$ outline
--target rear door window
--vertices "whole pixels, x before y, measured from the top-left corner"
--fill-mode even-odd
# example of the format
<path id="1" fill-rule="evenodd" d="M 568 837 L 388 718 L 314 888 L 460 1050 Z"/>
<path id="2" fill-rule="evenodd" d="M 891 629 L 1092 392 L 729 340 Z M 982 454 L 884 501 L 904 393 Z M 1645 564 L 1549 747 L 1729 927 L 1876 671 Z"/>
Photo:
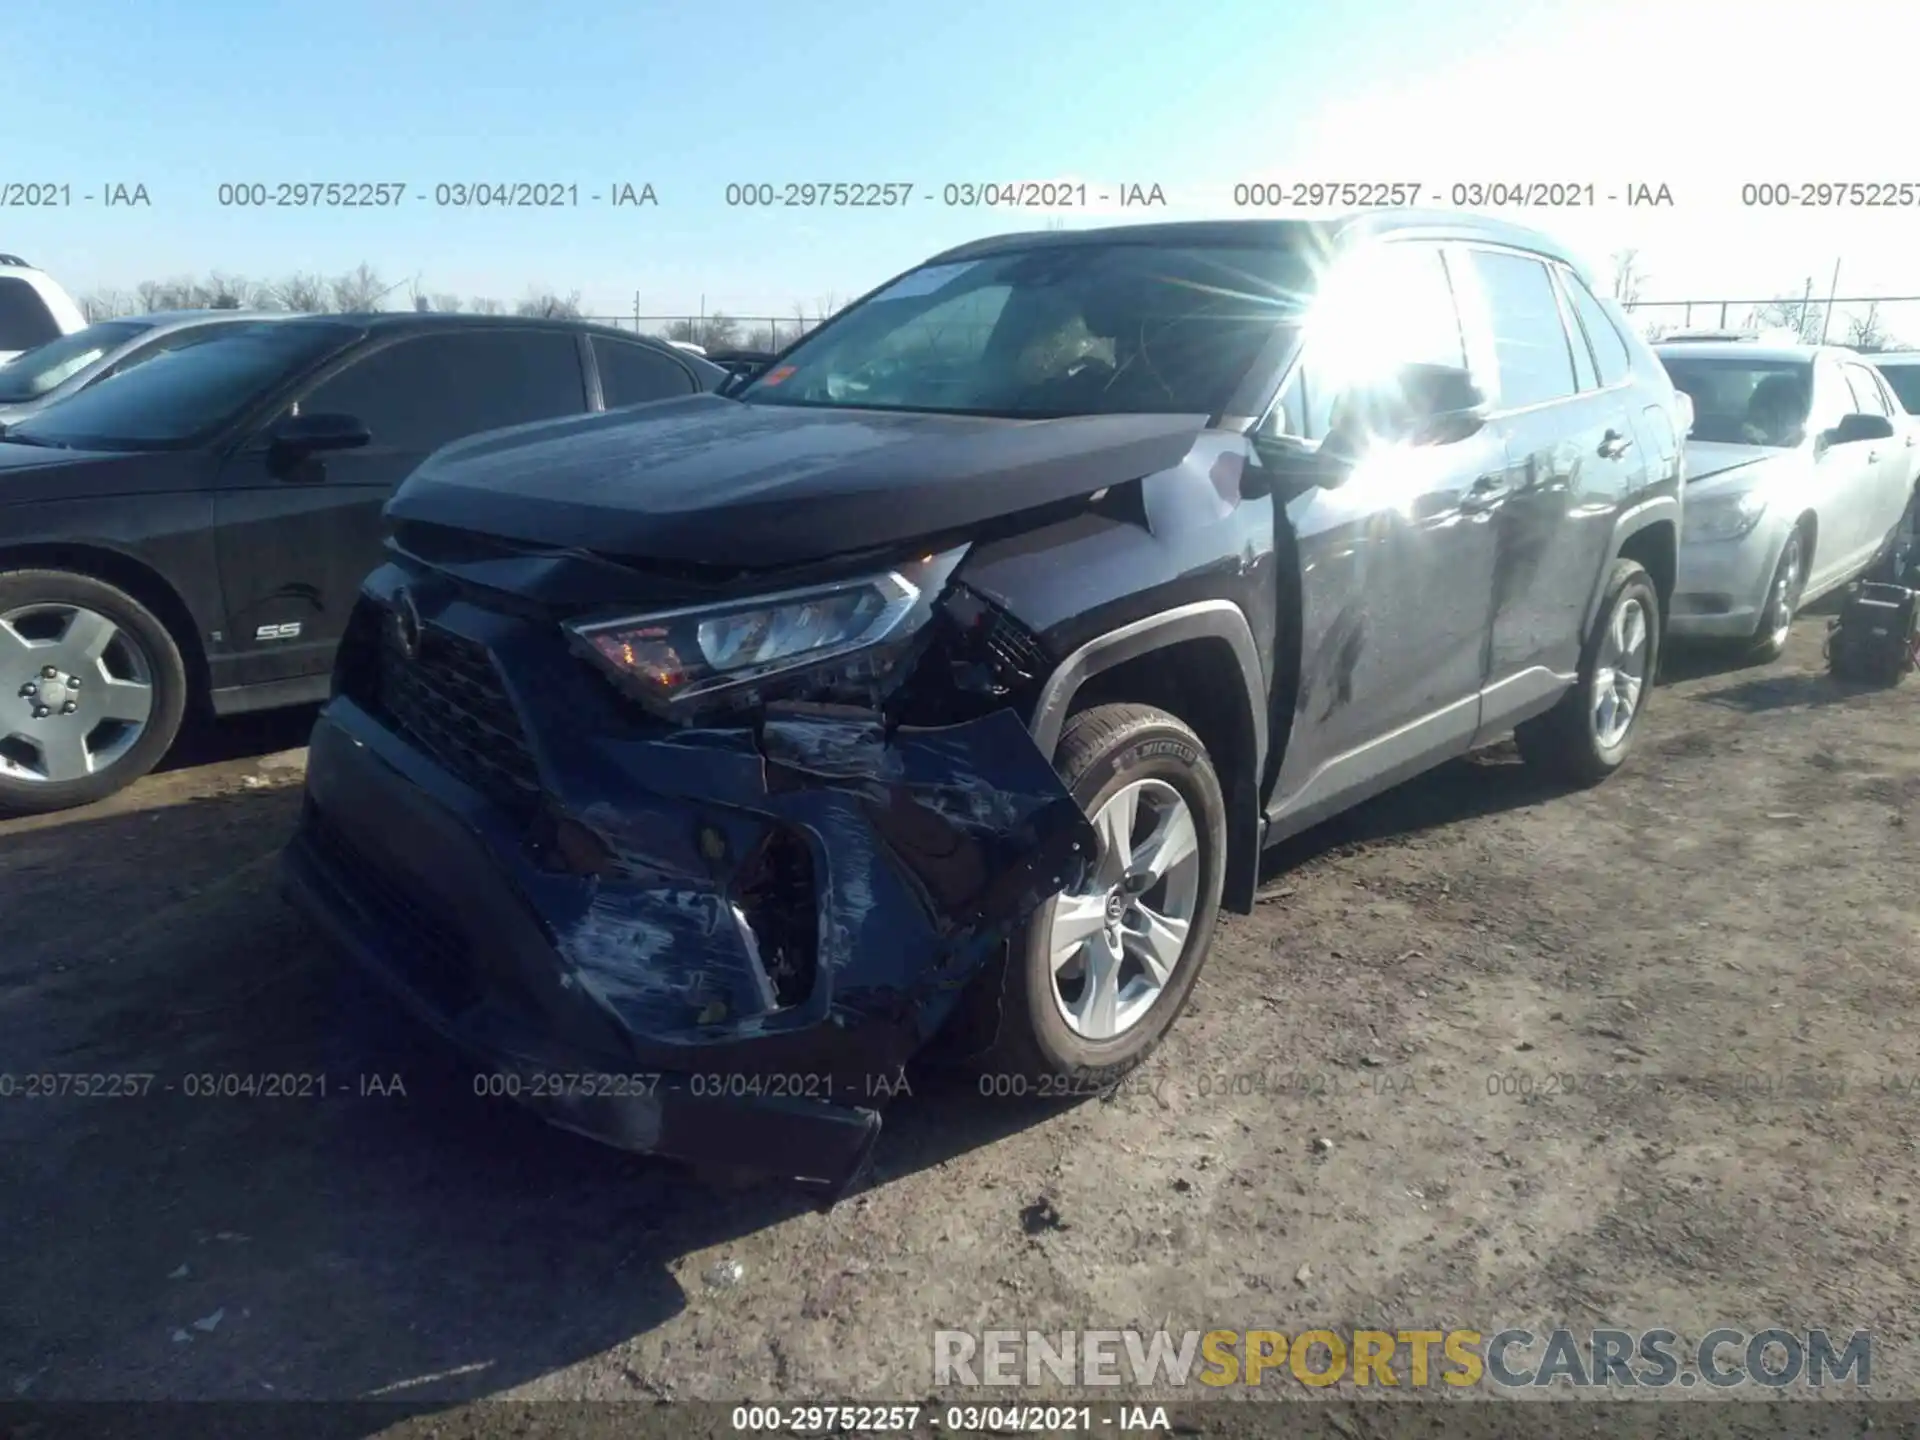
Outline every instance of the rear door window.
<path id="1" fill-rule="evenodd" d="M 697 387 L 693 377 L 687 369 L 669 356 L 643 343 L 622 341 L 596 335 L 591 342 L 601 384 L 603 405 L 610 410 L 693 393 Z"/>
<path id="2" fill-rule="evenodd" d="M 1628 380 L 1631 368 L 1629 351 L 1615 323 L 1579 276 L 1563 268 L 1560 273 L 1565 290 L 1571 300 L 1582 332 L 1591 349 L 1601 387 L 1610 387 Z"/>
<path id="3" fill-rule="evenodd" d="M 367 424 L 374 445 L 421 455 L 475 433 L 586 412 L 586 392 L 577 339 L 570 331 L 476 330 L 409 337 L 372 353 L 322 383 L 301 402 L 302 414 L 337 413 L 352 415 Z"/>

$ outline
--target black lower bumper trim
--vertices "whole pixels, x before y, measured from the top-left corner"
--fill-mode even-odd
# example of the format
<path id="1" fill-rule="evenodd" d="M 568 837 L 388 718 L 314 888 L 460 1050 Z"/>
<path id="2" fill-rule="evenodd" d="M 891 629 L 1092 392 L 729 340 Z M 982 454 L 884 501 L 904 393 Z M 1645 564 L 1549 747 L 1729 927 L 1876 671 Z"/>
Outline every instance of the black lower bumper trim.
<path id="1" fill-rule="evenodd" d="M 879 1137 L 882 1116 L 875 1110 L 799 1097 L 691 1094 L 687 1074 L 645 1072 L 642 1064 L 583 1058 L 578 1064 L 531 1058 L 475 1033 L 474 1028 L 448 1013 L 386 958 L 372 920 L 343 885 L 323 847 L 314 845 L 303 828 L 285 852 L 281 875 L 289 899 L 346 955 L 422 1022 L 476 1064 L 502 1078 L 501 1092 L 556 1126 L 619 1148 L 703 1166 L 734 1168 L 797 1179 L 830 1205 L 859 1184 Z"/>

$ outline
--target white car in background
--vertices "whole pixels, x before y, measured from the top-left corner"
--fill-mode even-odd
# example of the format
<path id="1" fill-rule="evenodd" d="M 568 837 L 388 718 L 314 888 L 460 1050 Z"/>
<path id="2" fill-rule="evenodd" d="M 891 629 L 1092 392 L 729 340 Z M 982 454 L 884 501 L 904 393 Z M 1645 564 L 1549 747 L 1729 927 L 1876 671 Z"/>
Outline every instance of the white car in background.
<path id="1" fill-rule="evenodd" d="M 22 353 L 84 328 L 87 323 L 82 310 L 52 278 L 15 255 L 0 253 L 0 365 Z"/>
<path id="2" fill-rule="evenodd" d="M 1842 347 L 1715 339 L 1661 342 L 1655 348 L 1676 387 L 1690 398 L 1695 417 L 1685 445 L 1686 486 L 1677 582 L 1668 629 L 1674 636 L 1739 640 L 1764 660 L 1782 651 L 1794 616 L 1803 605 L 1895 558 L 1920 467 L 1916 435 L 1886 379 L 1861 354 Z"/>
<path id="3" fill-rule="evenodd" d="M 150 360 L 217 336 L 225 326 L 277 318 L 276 314 L 237 310 L 203 310 L 152 313 L 100 321 L 20 354 L 0 368 L 0 430 L 74 394 Z"/>

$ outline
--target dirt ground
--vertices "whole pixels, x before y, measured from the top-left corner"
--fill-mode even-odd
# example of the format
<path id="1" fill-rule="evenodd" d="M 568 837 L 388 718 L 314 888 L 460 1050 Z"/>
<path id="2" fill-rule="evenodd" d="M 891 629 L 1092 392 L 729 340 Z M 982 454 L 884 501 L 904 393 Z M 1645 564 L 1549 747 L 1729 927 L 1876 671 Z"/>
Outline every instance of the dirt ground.
<path id="1" fill-rule="evenodd" d="M 1272 855 L 1256 915 L 1226 922 L 1190 1009 L 1128 1094 L 1065 1108 L 982 1098 L 969 1086 L 923 1078 L 891 1112 L 871 1187 L 824 1215 L 778 1185 L 726 1187 L 552 1131 L 494 1099 L 339 971 L 277 895 L 273 863 L 297 811 L 305 715 L 224 727 L 124 796 L 82 812 L 0 824 L 0 1071 L 154 1075 L 145 1096 L 0 1099 L 0 1399 L 397 1397 L 457 1407 L 479 1399 L 928 1397 L 934 1328 L 1548 1327 L 1871 1329 L 1876 1393 L 1918 1395 L 1912 1220 L 1920 1184 L 1920 844 L 1920 685 L 1847 696 L 1821 673 L 1817 616 L 1778 665 L 1738 670 L 1695 656 L 1658 692 L 1630 768 L 1591 793 L 1544 791 L 1502 750 L 1443 768 Z M 324 1073 L 325 1099 L 201 1098 L 190 1076 Z"/>

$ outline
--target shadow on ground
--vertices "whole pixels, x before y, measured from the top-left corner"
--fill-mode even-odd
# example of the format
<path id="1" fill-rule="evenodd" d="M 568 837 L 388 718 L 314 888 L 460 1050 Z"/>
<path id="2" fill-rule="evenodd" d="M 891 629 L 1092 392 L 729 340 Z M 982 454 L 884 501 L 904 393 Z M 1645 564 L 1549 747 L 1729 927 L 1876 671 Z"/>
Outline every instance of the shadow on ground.
<path id="1" fill-rule="evenodd" d="M 276 856 L 297 815 L 298 787 L 289 785 L 0 832 L 0 907 L 36 940 L 0 963 L 0 1071 L 48 1076 L 54 1093 L 0 1107 L 0 1214 L 8 1216 L 11 1283 L 0 1295 L 0 1380 L 30 1379 L 33 1398 L 385 1398 L 441 1404 L 498 1393 L 617 1347 L 733 1282 L 729 1274 L 682 1273 L 681 1258 L 815 1211 L 811 1201 L 784 1184 L 724 1182 L 554 1131 L 504 1100 L 479 1097 L 472 1072 L 334 962 L 277 893 Z M 1059 1111 L 1045 1104 L 979 1103 L 976 1085 L 932 1074 L 894 1109 L 869 1184 L 877 1187 L 1023 1129 Z M 857 1193 L 819 1224 L 859 1227 L 863 1200 Z"/>
<path id="2" fill-rule="evenodd" d="M 858 1194 L 820 1220 L 805 1197 L 783 1184 L 726 1184 L 551 1130 L 506 1101 L 478 1096 L 471 1072 L 337 965 L 278 895 L 275 860 L 298 811 L 298 786 L 280 784 L 176 804 L 0 830 L 0 908 L 20 942 L 0 959 L 0 1071 L 91 1078 L 34 1101 L 0 1106 L 0 1214 L 9 1217 L 11 1284 L 0 1291 L 0 1381 L 30 1380 L 34 1399 L 334 1399 L 371 1396 L 438 1407 L 500 1393 L 618 1348 L 671 1318 L 755 1280 L 705 1266 L 732 1241 L 789 1221 L 858 1232 L 865 1200 Z M 1345 845 L 1373 843 L 1552 798 L 1558 792 L 1519 765 L 1508 747 L 1445 765 L 1270 853 L 1268 874 Z M 928 1075 L 891 1112 L 869 1185 L 879 1188 L 1057 1115 L 1058 1105 L 982 1103 L 972 1083 Z M 217 728 L 230 746 L 282 749 L 305 739 L 297 714 Z M 300 1434 L 367 1434 L 353 1411 L 304 1410 Z M 628 1369 L 634 1400 L 657 1397 L 645 1375 Z M 1020 1215 L 1008 1223 L 1045 1227 L 1046 1214 Z"/>
<path id="3" fill-rule="evenodd" d="M 187 724 L 156 772 L 163 773 L 265 755 L 306 746 L 320 707 L 311 705 L 239 715 L 222 719 L 195 717 Z"/>

